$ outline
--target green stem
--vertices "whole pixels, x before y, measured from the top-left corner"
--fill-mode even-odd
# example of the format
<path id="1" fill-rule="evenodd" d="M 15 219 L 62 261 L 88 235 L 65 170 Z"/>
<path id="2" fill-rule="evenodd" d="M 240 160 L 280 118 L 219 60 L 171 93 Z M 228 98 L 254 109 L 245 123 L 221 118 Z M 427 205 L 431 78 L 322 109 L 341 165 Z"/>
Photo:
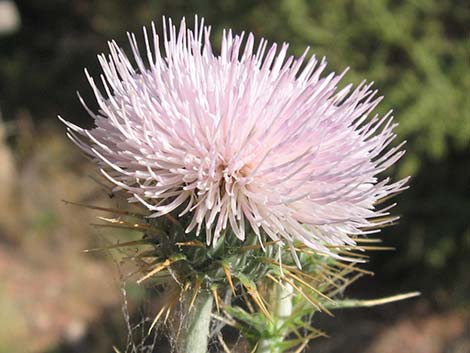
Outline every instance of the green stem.
<path id="1" fill-rule="evenodd" d="M 273 288 L 270 301 L 275 313 L 276 336 L 260 340 L 258 346 L 256 353 L 282 353 L 278 343 L 282 342 L 285 338 L 286 332 L 282 327 L 286 318 L 291 317 L 293 306 L 292 302 L 293 294 L 293 288 L 289 283 L 284 283 L 283 286 L 275 284 Z"/>
<path id="2" fill-rule="evenodd" d="M 188 295 L 182 298 L 182 314 L 179 331 L 176 335 L 176 353 L 207 353 L 208 340 L 213 302 L 213 295 L 207 290 L 202 290 L 197 296 L 191 308 L 190 305 L 192 299 L 192 295 Z"/>

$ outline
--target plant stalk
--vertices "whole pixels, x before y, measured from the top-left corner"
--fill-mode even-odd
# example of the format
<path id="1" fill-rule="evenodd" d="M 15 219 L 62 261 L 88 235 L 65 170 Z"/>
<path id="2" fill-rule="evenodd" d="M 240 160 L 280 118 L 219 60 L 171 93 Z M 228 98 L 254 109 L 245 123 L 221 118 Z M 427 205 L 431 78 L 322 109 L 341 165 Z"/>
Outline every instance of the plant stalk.
<path id="1" fill-rule="evenodd" d="M 260 340 L 257 348 L 256 353 L 282 353 L 282 352 L 278 344 L 284 340 L 286 334 L 286 330 L 282 329 L 285 319 L 289 317 L 292 313 L 293 307 L 292 300 L 294 291 L 292 286 L 285 282 L 282 286 L 277 284 L 273 286 L 270 301 L 275 314 L 276 336 Z"/>
<path id="2" fill-rule="evenodd" d="M 198 294 L 192 305 L 191 306 L 192 296 L 192 292 L 182 298 L 181 309 L 181 320 L 179 330 L 176 335 L 176 353 L 207 353 L 208 341 L 213 301 L 213 295 L 207 290 L 201 290 Z"/>

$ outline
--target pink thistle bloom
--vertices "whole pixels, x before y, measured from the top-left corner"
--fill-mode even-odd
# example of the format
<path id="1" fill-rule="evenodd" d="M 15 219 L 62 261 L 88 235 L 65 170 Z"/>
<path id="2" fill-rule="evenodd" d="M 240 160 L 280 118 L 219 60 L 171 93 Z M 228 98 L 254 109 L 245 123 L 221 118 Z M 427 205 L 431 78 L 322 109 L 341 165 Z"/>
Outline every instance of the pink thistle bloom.
<path id="1" fill-rule="evenodd" d="M 405 189 L 406 179 L 391 184 L 388 178 L 382 180 L 377 176 L 397 161 L 403 154 L 402 145 L 390 148 L 396 126 L 390 113 L 382 117 L 370 114 L 382 99 L 365 81 L 353 89 L 351 84 L 340 90 L 336 89 L 345 73 L 322 76 L 327 61 L 307 56 L 308 48 L 299 59 L 288 55 L 288 43 L 269 45 L 263 38 L 256 44 L 253 34 L 232 35 L 231 30 L 223 32 L 220 54 L 215 54 L 210 45 L 210 28 L 196 18 L 195 30 L 188 29 L 183 18 L 178 31 L 171 21 L 164 20 L 163 53 L 160 49 L 160 40 L 153 24 L 150 36 L 144 27 L 146 63 L 141 55 L 134 34 L 128 34 L 137 70 L 115 41 L 109 43 L 110 54 L 98 56 L 104 72 L 101 78 L 105 94 L 101 93 L 92 77 L 86 73 L 100 108 L 96 115 L 83 104 L 95 121 L 96 128 L 87 130 L 65 121 L 71 139 L 98 163 L 104 176 L 122 190 L 129 192 L 129 202 L 141 202 L 156 218 L 174 211 L 180 216 L 187 214 L 192 219 L 185 231 L 199 233 L 203 228 L 208 244 L 215 243 L 226 229 L 230 228 L 241 241 L 247 231 L 266 235 L 292 247 L 293 241 L 299 241 L 316 251 L 331 254 L 330 246 L 355 245 L 353 238 L 374 231 L 380 223 L 372 219 L 388 215 L 388 208 L 377 210 L 376 201 Z"/>

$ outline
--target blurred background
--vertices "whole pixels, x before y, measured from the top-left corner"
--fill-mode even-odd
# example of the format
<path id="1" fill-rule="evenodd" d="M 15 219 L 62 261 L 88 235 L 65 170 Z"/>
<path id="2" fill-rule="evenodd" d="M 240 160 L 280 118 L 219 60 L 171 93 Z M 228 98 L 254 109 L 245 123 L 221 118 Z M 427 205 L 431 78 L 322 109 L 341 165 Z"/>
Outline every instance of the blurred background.
<path id="1" fill-rule="evenodd" d="M 124 351 L 128 336 L 126 318 L 142 318 L 143 303 L 152 306 L 145 294 L 133 285 L 125 286 L 129 305 L 125 307 L 115 258 L 105 253 L 83 253 L 83 249 L 96 247 L 106 240 L 125 239 L 133 235 L 102 230 L 90 225 L 96 218 L 96 212 L 64 204 L 61 200 L 111 206 L 115 204 L 94 180 L 94 168 L 65 137 L 64 128 L 56 118 L 57 114 L 87 127 L 93 123 L 76 98 L 76 90 L 94 107 L 92 95 L 83 73 L 84 66 L 95 76 L 100 73 L 96 54 L 106 51 L 107 40 L 114 39 L 127 49 L 126 30 L 141 33 L 141 28 L 156 19 L 158 25 L 163 14 L 178 20 L 185 15 L 190 23 L 195 13 L 204 16 L 213 29 L 213 42 L 217 44 L 223 27 L 249 31 L 273 41 L 291 43 L 291 53 L 298 55 L 309 45 L 318 56 L 327 56 L 331 72 L 350 67 L 346 80 L 356 83 L 367 77 L 386 96 L 379 111 L 394 109 L 399 124 L 399 138 L 408 140 L 406 156 L 392 172 L 396 178 L 412 174 L 411 189 L 398 197 L 396 212 L 402 216 L 400 224 L 382 232 L 385 245 L 396 247 L 396 251 L 375 253 L 366 267 L 375 272 L 375 276 L 361 279 L 345 292 L 348 297 L 371 298 L 418 290 L 423 293 L 420 298 L 371 309 L 342 310 L 332 319 L 319 314 L 315 323 L 332 336 L 311 343 L 311 352 L 424 353 L 470 353 L 470 31 L 470 6 L 467 0 L 334 0 L 330 1 L 296 0 L 253 1 L 245 0 L 125 0 L 0 0 L 0 237 L 0 353 L 27 353 L 112 352 L 113 344 Z M 165 352 L 163 343 L 153 351 Z"/>

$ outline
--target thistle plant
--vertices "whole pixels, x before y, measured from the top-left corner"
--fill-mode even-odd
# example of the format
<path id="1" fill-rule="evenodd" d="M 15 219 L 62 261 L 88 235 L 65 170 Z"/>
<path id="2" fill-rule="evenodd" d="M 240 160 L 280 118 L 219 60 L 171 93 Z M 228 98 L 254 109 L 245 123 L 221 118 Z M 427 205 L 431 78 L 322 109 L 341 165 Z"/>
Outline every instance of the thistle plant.
<path id="1" fill-rule="evenodd" d="M 176 353 L 206 353 L 209 340 L 217 342 L 220 351 L 231 351 L 221 332 L 223 325 L 233 326 L 247 339 L 254 353 L 301 351 L 311 339 L 324 334 L 310 325 L 310 317 L 321 311 L 327 314 L 338 307 L 370 305 L 403 297 L 394 297 L 377 302 L 340 300 L 340 296 L 349 284 L 367 272 L 356 265 L 367 260 L 364 250 L 382 250 L 371 236 L 397 219 L 389 214 L 392 206 L 382 203 L 406 188 L 406 179 L 393 182 L 380 176 L 404 154 L 403 143 L 391 147 L 396 125 L 390 112 L 383 117 L 372 113 L 381 100 L 369 82 L 337 88 L 346 73 L 323 75 L 327 63 L 305 53 L 298 58 L 288 55 L 288 43 L 279 46 L 245 33 L 234 35 L 231 30 L 223 32 L 220 53 L 215 53 L 210 42 L 210 28 L 196 17 L 193 29 L 187 29 L 184 18 L 178 28 L 169 20 L 163 19 L 163 38 L 159 37 L 154 24 L 149 32 L 144 28 L 144 55 L 134 34 L 128 34 L 133 60 L 114 41 L 109 43 L 109 55 L 98 56 L 103 72 L 100 78 L 102 89 L 86 71 L 100 109 L 96 114 L 80 99 L 96 125 L 88 131 L 63 119 L 69 136 L 97 165 L 114 189 L 141 210 L 137 212 L 97 207 L 92 208 L 116 214 L 111 218 L 100 218 L 112 226 L 140 231 L 142 239 L 112 245 L 121 248 L 138 246 L 139 252 L 129 257 L 139 268 L 137 283 L 151 287 L 165 300 L 162 307 L 155 315 L 149 331 L 165 324 Z"/>

